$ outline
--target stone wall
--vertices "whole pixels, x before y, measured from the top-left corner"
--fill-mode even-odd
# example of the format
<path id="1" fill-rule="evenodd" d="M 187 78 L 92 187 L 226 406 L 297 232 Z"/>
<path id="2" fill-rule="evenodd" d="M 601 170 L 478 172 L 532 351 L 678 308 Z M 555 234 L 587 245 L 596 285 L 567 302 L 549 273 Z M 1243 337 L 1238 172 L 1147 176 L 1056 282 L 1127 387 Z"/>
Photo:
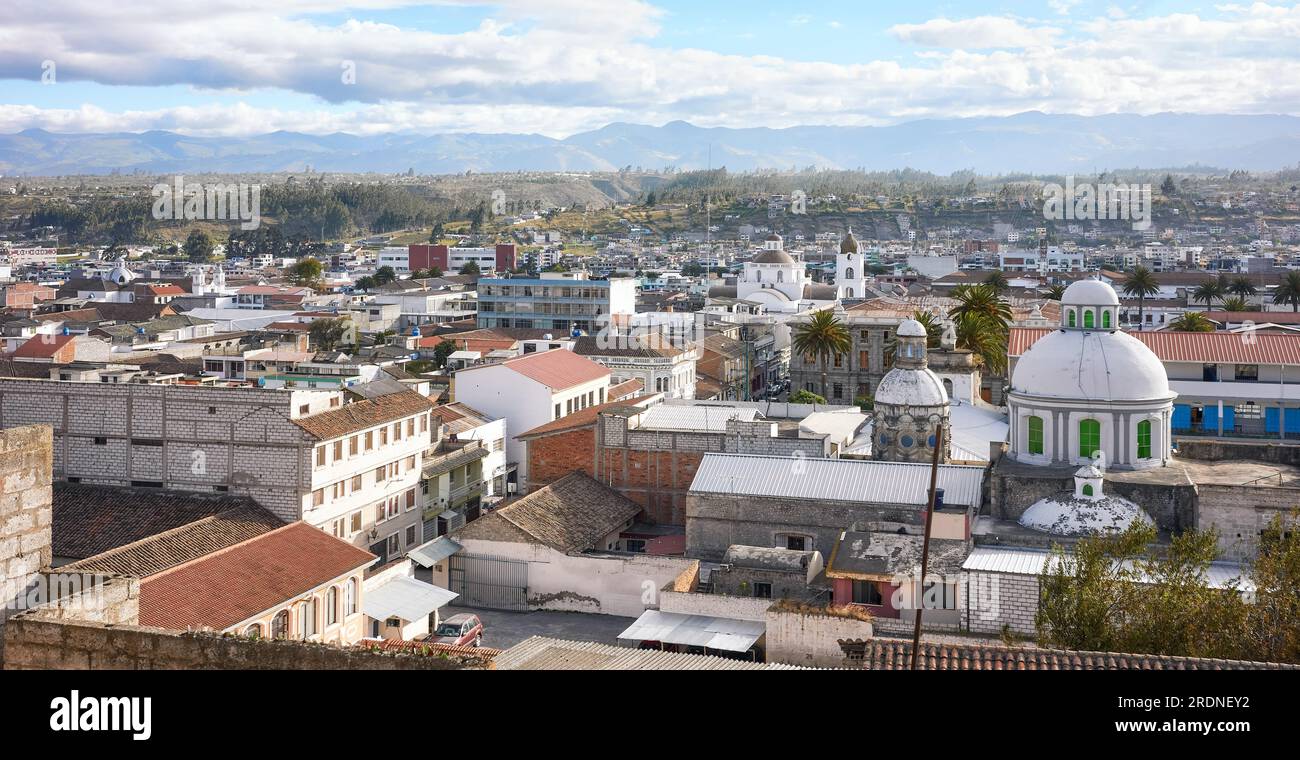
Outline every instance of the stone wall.
<path id="1" fill-rule="evenodd" d="M 1215 438 L 1185 437 L 1175 436 L 1178 456 L 1186 459 L 1211 461 L 1234 460 L 1249 460 L 1288 465 L 1300 466 L 1300 446 L 1293 443 L 1269 442 L 1245 442 L 1227 441 Z"/>
<path id="2" fill-rule="evenodd" d="M 0 431 L 0 663 L 4 658 L 2 634 L 8 617 L 23 610 L 29 592 L 40 579 L 40 570 L 51 565 L 51 534 L 52 512 L 51 457 L 52 435 L 50 428 L 43 426 L 30 426 Z"/>
<path id="3" fill-rule="evenodd" d="M 1199 485 L 1198 527 L 1205 529 L 1213 527 L 1219 534 L 1219 550 L 1223 558 L 1239 561 L 1249 560 L 1257 554 L 1261 532 L 1267 528 L 1275 516 L 1280 514 L 1284 521 L 1289 521 L 1289 512 L 1300 509 L 1300 488 L 1291 487 L 1236 485 Z"/>
<path id="4" fill-rule="evenodd" d="M 1032 468 L 1004 458 L 994 465 L 987 480 L 989 512 L 995 519 L 1017 521 L 1026 509 L 1041 498 L 1074 491 L 1073 468 Z M 1105 491 L 1122 497 L 1142 506 L 1152 517 L 1162 531 L 1180 531 L 1195 525 L 1197 495 L 1195 486 L 1184 478 L 1182 484 L 1132 482 L 1139 478 L 1141 473 L 1122 473 L 1119 481 L 1108 477 L 1104 484 Z"/>
<path id="5" fill-rule="evenodd" d="M 767 611 L 766 656 L 768 661 L 813 667 L 844 667 L 845 655 L 838 642 L 844 639 L 870 639 L 874 634 L 873 622 L 813 608 L 802 610 L 777 604 Z"/>
<path id="6" fill-rule="evenodd" d="M 659 592 L 659 610 L 663 612 L 718 617 L 730 619 L 765 622 L 767 618 L 767 610 L 772 604 L 772 600 L 728 595 L 670 591 L 665 589 Z"/>
<path id="7" fill-rule="evenodd" d="M 249 496 L 285 520 L 301 519 L 303 494 L 311 490 L 311 439 L 291 420 L 296 394 L 280 390 L 70 382 L 0 378 L 0 426 L 44 424 L 53 428 L 52 462 L 54 478 L 104 485 L 160 484 L 164 487 L 193 491 L 225 491 Z"/>

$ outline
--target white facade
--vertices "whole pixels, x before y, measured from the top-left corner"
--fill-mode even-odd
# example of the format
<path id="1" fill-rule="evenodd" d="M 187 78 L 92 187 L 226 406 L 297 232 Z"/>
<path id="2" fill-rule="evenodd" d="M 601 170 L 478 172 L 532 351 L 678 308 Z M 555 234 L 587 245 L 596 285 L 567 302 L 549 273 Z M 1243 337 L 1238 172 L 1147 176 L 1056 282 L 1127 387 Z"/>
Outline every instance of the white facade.
<path id="1" fill-rule="evenodd" d="M 867 279 L 865 271 L 866 267 L 859 251 L 858 243 L 850 230 L 840 244 L 840 250 L 836 260 L 836 277 L 835 281 L 838 299 L 851 299 L 864 297 Z"/>

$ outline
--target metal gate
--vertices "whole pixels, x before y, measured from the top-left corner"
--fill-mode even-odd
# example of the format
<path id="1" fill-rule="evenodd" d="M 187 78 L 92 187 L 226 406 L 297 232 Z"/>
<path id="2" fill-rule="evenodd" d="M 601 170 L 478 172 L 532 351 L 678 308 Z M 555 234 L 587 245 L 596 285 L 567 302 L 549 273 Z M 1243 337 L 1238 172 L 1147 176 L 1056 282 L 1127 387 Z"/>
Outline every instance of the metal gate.
<path id="1" fill-rule="evenodd" d="M 528 567 L 526 562 L 479 555 L 454 554 L 449 559 L 449 582 L 450 590 L 460 595 L 454 603 L 459 606 L 521 611 L 528 611 L 527 597 Z"/>

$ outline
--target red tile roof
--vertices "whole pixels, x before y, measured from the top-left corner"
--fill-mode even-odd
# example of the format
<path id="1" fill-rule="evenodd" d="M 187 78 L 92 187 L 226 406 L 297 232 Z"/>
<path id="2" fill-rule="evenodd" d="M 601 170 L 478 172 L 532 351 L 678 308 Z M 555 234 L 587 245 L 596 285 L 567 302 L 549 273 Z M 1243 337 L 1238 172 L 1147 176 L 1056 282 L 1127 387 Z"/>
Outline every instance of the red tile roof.
<path id="1" fill-rule="evenodd" d="M 1129 653 L 1074 651 L 972 644 L 950 644 L 921 642 L 917 665 L 918 670 L 1291 670 L 1300 666 L 1274 663 Z M 868 640 L 842 640 L 838 642 L 851 663 L 872 670 L 910 670 L 912 643 L 908 641 L 877 638 Z"/>
<path id="2" fill-rule="evenodd" d="M 644 384 L 642 380 L 634 378 L 618 384 L 610 386 L 607 392 L 607 398 L 611 400 L 617 400 L 626 398 L 639 393 L 644 390 Z"/>
<path id="3" fill-rule="evenodd" d="M 141 625 L 183 630 L 205 628 L 223 630 L 276 607 L 328 582 L 369 565 L 376 556 L 300 521 L 172 568 L 141 581 L 139 604 Z"/>
<path id="4" fill-rule="evenodd" d="M 1220 332 L 1199 333 L 1171 331 L 1141 331 L 1127 333 L 1144 342 L 1163 362 L 1192 362 L 1258 364 L 1300 364 L 1300 335 L 1271 333 L 1242 333 Z M 1008 350 L 1009 356 L 1018 357 L 1043 335 L 1053 331 L 1049 328 L 1011 328 Z"/>
<path id="5" fill-rule="evenodd" d="M 629 398 L 625 398 L 591 406 L 519 434 L 513 437 L 522 440 L 593 425 L 601 412 L 606 410 L 631 406 L 645 406 L 649 400 L 661 394 L 648 394 Z"/>
<path id="6" fill-rule="evenodd" d="M 606 378 L 610 375 L 610 370 L 602 365 L 585 358 L 565 349 L 553 349 L 507 360 L 499 365 L 482 365 L 486 366 L 504 366 L 553 390 L 564 390 L 581 384 Z M 461 371 L 474 371 L 482 367 L 476 367 Z"/>
<path id="7" fill-rule="evenodd" d="M 329 440 L 427 411 L 433 407 L 433 403 L 426 397 L 414 391 L 405 390 L 347 404 L 338 408 L 292 420 L 301 428 L 318 440 Z"/>
<path id="8" fill-rule="evenodd" d="M 1207 319 L 1220 323 L 1227 322 L 1238 324 L 1249 321 L 1259 324 L 1271 323 L 1283 325 L 1293 325 L 1300 324 L 1300 313 L 1285 311 L 1268 312 L 1250 311 L 1231 312 L 1216 310 L 1202 312 Z"/>
<path id="9" fill-rule="evenodd" d="M 76 337 L 76 336 L 59 334 L 55 335 L 43 334 L 31 337 L 16 349 L 10 356 L 14 358 L 31 358 L 48 359 L 53 357 L 62 349 Z"/>

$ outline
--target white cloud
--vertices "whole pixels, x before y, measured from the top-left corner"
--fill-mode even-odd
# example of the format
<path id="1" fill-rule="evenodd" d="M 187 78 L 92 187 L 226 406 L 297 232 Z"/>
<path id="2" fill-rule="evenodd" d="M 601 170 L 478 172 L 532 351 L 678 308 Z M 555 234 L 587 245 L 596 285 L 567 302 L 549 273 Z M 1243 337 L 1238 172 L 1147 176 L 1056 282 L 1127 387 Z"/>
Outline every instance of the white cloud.
<path id="1" fill-rule="evenodd" d="M 1051 44 L 1053 38 L 1061 33 L 1060 29 L 1049 27 L 1029 28 L 1012 19 L 990 16 L 983 16 L 966 19 L 952 20 L 942 18 L 929 20 L 921 24 L 902 24 L 893 26 L 888 30 L 890 34 L 901 41 L 934 47 L 961 49 L 1022 48 L 1041 46 Z"/>
<path id="2" fill-rule="evenodd" d="M 620 120 L 654 124 L 682 118 L 704 126 L 889 123 L 912 118 L 1003 115 L 1029 110 L 1085 114 L 1170 111 L 1300 113 L 1300 6 L 1238 5 L 1214 18 L 1184 12 L 1144 18 L 1114 17 L 1068 22 L 1069 30 L 1025 20 L 989 16 L 894 26 L 892 36 L 926 48 L 910 59 L 833 63 L 789 60 L 772 55 L 730 55 L 699 49 L 651 45 L 664 15 L 642 0 L 442 0 L 488 7 L 490 18 L 475 29 L 444 34 L 365 21 L 365 9 L 398 6 L 414 0 L 291 0 L 268 11 L 260 0 L 172 0 L 164 5 L 106 4 L 99 0 L 8 0 L 0 5 L 0 78 L 37 79 L 43 59 L 55 60 L 60 80 L 140 87 L 175 84 L 234 93 L 304 94 L 320 98 L 319 108 L 265 108 L 215 99 L 209 105 L 126 109 L 112 95 L 78 108 L 51 108 L 31 103 L 0 104 L 0 131 L 37 127 L 60 131 L 171 130 L 199 134 L 244 134 L 283 129 L 308 132 L 489 131 L 565 135 Z M 327 24 L 303 15 L 351 10 L 356 19 Z M 355 62 L 356 84 L 342 83 L 340 63 Z"/>

